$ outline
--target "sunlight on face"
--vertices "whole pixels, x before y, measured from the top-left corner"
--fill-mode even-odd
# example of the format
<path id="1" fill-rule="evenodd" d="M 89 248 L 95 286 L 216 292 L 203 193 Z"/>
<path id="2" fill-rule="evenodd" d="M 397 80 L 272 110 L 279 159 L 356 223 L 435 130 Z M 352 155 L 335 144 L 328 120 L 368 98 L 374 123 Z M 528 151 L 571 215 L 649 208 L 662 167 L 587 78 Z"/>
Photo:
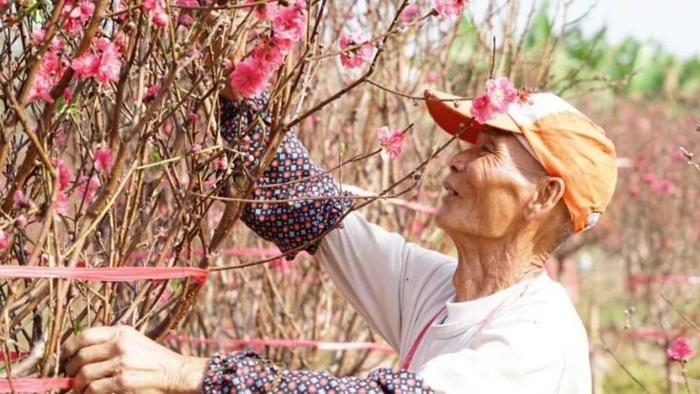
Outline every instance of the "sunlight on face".
<path id="1" fill-rule="evenodd" d="M 444 180 L 444 196 L 436 217 L 437 224 L 451 236 L 468 235 L 491 238 L 500 238 L 512 231 L 516 231 L 523 220 L 522 209 L 535 191 L 534 181 L 545 174 L 542 168 L 517 140 L 513 134 L 490 129 L 481 133 L 476 144 L 452 156 L 449 162 L 450 173 Z"/>

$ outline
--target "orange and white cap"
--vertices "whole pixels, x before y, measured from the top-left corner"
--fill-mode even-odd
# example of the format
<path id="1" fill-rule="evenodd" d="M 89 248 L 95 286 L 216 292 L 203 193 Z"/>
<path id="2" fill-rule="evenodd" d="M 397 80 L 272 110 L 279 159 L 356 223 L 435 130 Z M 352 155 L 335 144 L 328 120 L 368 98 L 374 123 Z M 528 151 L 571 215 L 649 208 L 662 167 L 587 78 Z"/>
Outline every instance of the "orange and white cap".
<path id="1" fill-rule="evenodd" d="M 596 223 L 601 213 L 605 211 L 613 195 L 617 179 L 617 168 L 615 146 L 606 136 L 604 130 L 563 99 L 552 93 L 535 93 L 530 95 L 527 103 L 511 103 L 506 113 L 499 114 L 484 124 L 480 124 L 475 120 L 471 122 L 471 101 L 441 92 L 427 90 L 425 94 L 428 111 L 437 124 L 446 131 L 470 143 L 476 143 L 479 132 L 489 127 L 512 132 L 550 176 L 560 177 L 564 180 L 566 187 L 563 199 L 569 211 L 577 234 Z"/>

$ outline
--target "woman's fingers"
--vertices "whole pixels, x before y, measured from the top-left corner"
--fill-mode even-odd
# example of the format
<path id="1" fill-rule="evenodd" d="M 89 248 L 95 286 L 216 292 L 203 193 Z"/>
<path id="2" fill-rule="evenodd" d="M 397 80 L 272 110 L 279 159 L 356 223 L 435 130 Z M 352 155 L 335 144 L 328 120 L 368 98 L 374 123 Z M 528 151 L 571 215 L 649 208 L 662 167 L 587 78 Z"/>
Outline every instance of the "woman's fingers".
<path id="1" fill-rule="evenodd" d="M 62 348 L 61 355 L 61 359 L 64 360 L 74 356 L 74 355 L 79 349 L 108 341 L 116 337 L 119 327 L 112 327 L 104 326 L 102 327 L 96 327 L 87 329 L 65 342 Z"/>
<path id="2" fill-rule="evenodd" d="M 118 378 L 114 375 L 118 372 L 120 360 L 119 358 L 113 358 L 108 360 L 89 364 L 82 366 L 76 375 L 74 381 L 74 387 L 75 392 L 80 393 L 84 391 L 89 392 L 88 388 L 93 385 L 93 383 L 98 385 L 92 390 L 103 388 L 112 388 L 111 392 L 117 388 L 114 386 L 116 379 L 111 381 L 107 378 Z M 98 393 L 103 391 L 94 391 Z"/>
<path id="3" fill-rule="evenodd" d="M 85 347 L 78 350 L 73 357 L 71 357 L 65 365 L 65 371 L 68 376 L 74 376 L 85 365 L 99 362 L 107 360 L 117 355 L 116 352 L 116 341 L 110 339 L 109 341 Z"/>

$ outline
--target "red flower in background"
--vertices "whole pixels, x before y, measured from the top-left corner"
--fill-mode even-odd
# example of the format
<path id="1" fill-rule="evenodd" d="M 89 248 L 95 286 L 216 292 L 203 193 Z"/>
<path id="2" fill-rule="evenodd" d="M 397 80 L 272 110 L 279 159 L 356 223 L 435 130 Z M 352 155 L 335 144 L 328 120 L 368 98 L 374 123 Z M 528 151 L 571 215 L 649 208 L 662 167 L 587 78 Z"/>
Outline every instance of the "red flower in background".
<path id="1" fill-rule="evenodd" d="M 54 166 L 56 166 L 58 174 L 58 186 L 57 184 L 59 190 L 65 190 L 69 183 L 71 178 L 72 178 L 72 174 L 70 170 L 67 166 L 62 160 L 58 159 L 54 159 L 53 162 Z"/>
<path id="2" fill-rule="evenodd" d="M 411 4 L 406 6 L 400 15 L 400 19 L 402 23 L 407 25 L 414 21 L 418 19 L 420 15 L 420 11 L 419 7 L 415 4 Z"/>
<path id="3" fill-rule="evenodd" d="M 101 38 L 96 41 L 95 47 L 90 51 L 76 58 L 71 62 L 71 66 L 79 76 L 86 78 L 94 78 L 101 83 L 105 83 L 118 80 L 121 66 L 120 54 L 115 44 L 104 38 Z"/>
<path id="4" fill-rule="evenodd" d="M 436 0 L 434 8 L 435 12 L 440 16 L 444 18 L 449 18 L 461 15 L 462 12 L 467 3 L 467 0 Z"/>
<path id="5" fill-rule="evenodd" d="M 382 147 L 381 156 L 385 159 L 394 159 L 400 156 L 402 152 L 402 145 L 405 139 L 405 135 L 402 131 L 397 129 L 392 131 L 391 132 L 387 126 L 382 126 L 377 131 L 377 135 L 380 141 Z"/>
<path id="6" fill-rule="evenodd" d="M 230 85 L 237 91 L 246 97 L 257 95 L 268 88 L 270 79 L 273 74 L 283 63 L 285 57 L 294 44 L 302 38 L 307 20 L 305 11 L 307 3 L 303 0 L 298 0 L 293 4 L 286 7 L 267 7 L 261 16 L 271 17 L 272 32 L 270 36 L 260 37 L 256 46 L 252 52 L 252 56 L 237 63 L 229 78 Z"/>
<path id="7" fill-rule="evenodd" d="M 1 228 L 0 231 L 0 251 L 6 249 L 9 245 L 9 241 L 5 233 Z"/>
<path id="8" fill-rule="evenodd" d="M 478 122 L 483 124 L 494 117 L 496 112 L 490 101 L 488 96 L 485 94 L 476 97 L 472 102 L 471 114 Z"/>
<path id="9" fill-rule="evenodd" d="M 112 155 L 113 157 L 112 151 L 108 148 L 97 148 L 94 153 L 94 168 L 98 171 L 110 172 L 112 167 Z"/>
<path id="10" fill-rule="evenodd" d="M 509 105 L 519 100 L 519 92 L 507 78 L 500 77 L 495 79 L 489 79 L 486 83 L 486 92 L 482 95 L 476 97 L 472 102 L 471 113 L 479 123 L 484 123 L 491 119 L 497 114 L 507 112 Z"/>
<path id="11" fill-rule="evenodd" d="M 687 337 L 678 337 L 671 342 L 668 346 L 667 350 L 667 354 L 668 358 L 677 361 L 686 362 L 692 356 L 694 352 L 688 341 Z"/>
<path id="12" fill-rule="evenodd" d="M 498 113 L 507 113 L 508 107 L 511 103 L 515 102 L 518 97 L 518 91 L 508 79 L 504 77 L 500 77 L 495 79 L 489 79 L 486 83 L 486 94 L 489 98 L 490 102 Z"/>
<path id="13" fill-rule="evenodd" d="M 270 78 L 269 67 L 252 58 L 249 58 L 238 63 L 229 77 L 229 81 L 232 87 L 243 95 L 247 97 L 259 94 L 268 87 Z"/>
<path id="14" fill-rule="evenodd" d="M 371 58 L 373 51 L 373 46 L 366 42 L 357 48 L 348 51 L 341 54 L 340 57 L 341 64 L 345 67 L 350 69 L 359 67 L 366 63 Z M 339 47 L 344 51 L 348 48 L 353 47 L 361 43 L 363 41 L 359 39 L 353 34 L 347 32 L 346 34 L 342 34 L 339 40 Z"/>
<path id="15" fill-rule="evenodd" d="M 54 99 L 50 94 L 51 89 L 55 83 L 56 77 L 61 71 L 61 66 L 58 51 L 51 49 L 44 54 L 41 59 L 41 63 L 36 77 L 29 92 L 29 102 L 32 102 L 42 100 L 48 103 L 53 103 Z"/>
<path id="16" fill-rule="evenodd" d="M 153 23 L 159 27 L 163 27 L 167 26 L 169 19 L 163 0 L 143 0 L 142 5 L 144 11 L 148 12 Z"/>
<path id="17" fill-rule="evenodd" d="M 94 198 L 96 190 L 98 189 L 101 183 L 97 175 L 94 175 L 88 179 L 85 175 L 82 175 L 79 181 L 78 189 L 81 194 L 83 199 L 88 203 L 91 203 Z"/>
<path id="18" fill-rule="evenodd" d="M 88 20 L 92 17 L 95 7 L 93 1 L 88 0 L 77 3 L 73 0 L 66 0 L 61 15 L 61 20 L 63 21 L 62 30 L 72 36 L 79 34 Z"/>

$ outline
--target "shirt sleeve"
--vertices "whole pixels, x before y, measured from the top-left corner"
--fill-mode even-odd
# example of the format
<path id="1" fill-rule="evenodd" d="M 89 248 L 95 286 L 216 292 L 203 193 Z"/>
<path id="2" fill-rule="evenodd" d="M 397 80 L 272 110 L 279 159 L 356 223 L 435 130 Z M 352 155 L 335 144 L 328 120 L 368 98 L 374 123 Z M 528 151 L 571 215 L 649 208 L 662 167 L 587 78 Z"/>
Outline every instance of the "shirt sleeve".
<path id="1" fill-rule="evenodd" d="M 262 238 L 273 242 L 291 258 L 302 248 L 310 253 L 314 253 L 321 235 L 336 224 L 353 204 L 348 193 L 342 193 L 336 182 L 311 159 L 306 149 L 293 132 L 289 132 L 284 137 L 273 160 L 256 183 L 251 198 L 261 202 L 247 204 L 241 217 L 244 223 Z M 257 167 L 270 141 L 269 131 L 270 115 L 267 105 L 268 98 L 266 94 L 257 97 L 235 101 L 220 97 L 220 128 L 222 136 L 232 148 L 231 159 L 234 179 L 248 176 L 250 170 Z"/>
<path id="2" fill-rule="evenodd" d="M 453 258 L 421 247 L 407 241 L 399 234 L 389 232 L 374 224 L 368 222 L 358 213 L 354 212 L 344 219 L 342 227 L 331 232 L 320 245 L 317 257 L 324 265 L 338 288 L 372 327 L 379 332 L 386 341 L 403 355 L 414 341 L 420 330 L 443 305 L 452 293 L 451 279 L 456 263 Z"/>
<path id="3" fill-rule="evenodd" d="M 280 368 L 252 353 L 239 353 L 223 354 L 216 353 L 210 360 L 202 386 L 202 393 L 266 393 L 270 392 L 283 393 L 396 393 L 416 393 L 427 394 L 433 392 L 417 374 L 407 371 L 383 368 L 372 371 L 367 378 L 351 377 L 336 377 L 326 371 L 292 371 Z"/>
<path id="4" fill-rule="evenodd" d="M 316 255 L 324 265 L 337 286 L 363 317 L 393 347 L 403 354 L 415 339 L 419 331 L 450 296 L 452 290 L 450 278 L 456 264 L 454 259 L 405 241 L 401 235 L 389 232 L 369 223 L 360 215 L 354 212 L 346 216 L 353 204 L 347 193 L 343 193 L 332 177 L 314 163 L 306 149 L 291 131 L 286 134 L 273 160 L 256 184 L 252 198 L 262 202 L 247 204 L 241 218 L 258 235 L 275 243 L 283 252 L 294 251 L 303 246 L 312 254 L 321 244 L 321 252 Z M 268 127 L 270 120 L 266 110 L 267 96 L 237 101 L 220 98 L 220 127 L 223 138 L 230 144 L 235 152 L 232 159 L 235 176 L 245 176 L 245 169 L 257 167 L 265 147 L 269 142 Z M 321 241 L 319 236 L 338 224 L 342 218 L 342 229 L 333 230 Z M 288 201 L 280 205 L 274 201 Z"/>

